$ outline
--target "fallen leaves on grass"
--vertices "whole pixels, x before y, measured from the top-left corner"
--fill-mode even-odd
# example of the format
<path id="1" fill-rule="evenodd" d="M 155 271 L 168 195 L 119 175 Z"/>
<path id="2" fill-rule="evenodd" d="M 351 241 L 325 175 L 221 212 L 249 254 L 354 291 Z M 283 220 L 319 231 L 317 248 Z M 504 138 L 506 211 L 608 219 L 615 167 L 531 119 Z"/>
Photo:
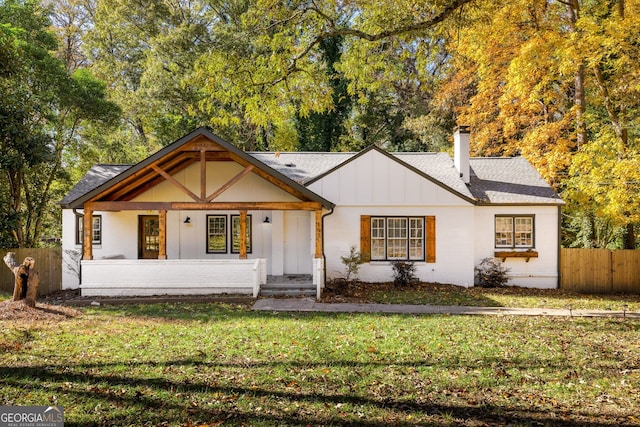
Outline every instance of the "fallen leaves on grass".
<path id="1" fill-rule="evenodd" d="M 0 320 L 40 321 L 61 321 L 79 316 L 81 312 L 69 307 L 37 303 L 35 307 L 29 307 L 22 301 L 16 301 L 9 300 L 0 302 Z"/>
<path id="2" fill-rule="evenodd" d="M 466 287 L 439 283 L 417 283 L 401 287 L 396 286 L 392 283 L 376 283 L 335 281 L 328 283 L 322 298 L 323 302 L 381 303 L 447 305 L 452 306 L 513 307 L 554 308 L 566 308 L 570 306 L 575 309 L 623 310 L 623 306 L 627 312 L 640 310 L 640 295 L 591 295 L 579 294 L 560 289 L 541 289 L 512 286 L 497 288 Z"/>

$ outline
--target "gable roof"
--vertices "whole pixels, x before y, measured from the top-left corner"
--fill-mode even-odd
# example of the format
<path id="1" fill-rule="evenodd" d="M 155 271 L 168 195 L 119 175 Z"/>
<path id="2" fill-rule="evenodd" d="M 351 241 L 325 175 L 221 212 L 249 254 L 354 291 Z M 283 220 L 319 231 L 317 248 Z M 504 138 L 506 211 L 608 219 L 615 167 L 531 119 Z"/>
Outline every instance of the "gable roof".
<path id="1" fill-rule="evenodd" d="M 170 175 L 185 168 L 200 160 L 200 147 L 207 145 L 214 149 L 206 153 L 207 159 L 233 160 L 244 166 L 250 165 L 254 167 L 253 172 L 272 182 L 281 183 L 285 190 L 302 199 L 317 202 L 327 209 L 334 208 L 333 204 L 307 188 L 219 137 L 206 127 L 201 127 L 160 150 L 137 164 L 127 168 L 123 164 L 119 173 L 112 175 L 117 172 L 118 168 L 99 167 L 91 170 L 67 195 L 60 203 L 63 208 L 81 208 L 85 202 L 101 198 L 111 200 L 126 193 L 128 201 L 164 179 L 153 167 L 158 167 Z"/>
<path id="2" fill-rule="evenodd" d="M 168 163 L 178 170 L 191 164 L 179 160 L 173 153 L 199 137 L 204 137 L 228 152 L 235 161 L 253 165 L 261 176 L 283 182 L 301 196 L 321 203 L 326 209 L 335 206 L 306 187 L 311 184 L 373 150 L 404 166 L 437 185 L 471 203 L 482 205 L 563 205 L 563 201 L 545 181 L 526 159 L 520 157 L 502 158 L 470 158 L 470 184 L 465 184 L 455 166 L 452 158 L 446 153 L 415 152 L 411 153 L 390 153 L 375 146 L 370 146 L 359 152 L 338 153 L 316 152 L 245 152 L 218 137 L 207 128 L 199 128 L 136 165 L 95 165 L 65 197 L 60 203 L 64 208 L 79 208 L 86 201 L 139 173 L 161 159 L 170 159 Z"/>
<path id="3" fill-rule="evenodd" d="M 293 153 L 255 152 L 248 153 L 296 181 L 307 186 L 372 150 L 376 150 L 458 196 L 475 204 L 500 204 L 504 205 L 517 204 L 558 205 L 565 204 L 562 200 L 531 165 L 527 160 L 521 157 L 471 158 L 471 181 L 469 185 L 465 184 L 455 166 L 452 158 L 445 152 L 399 152 L 389 153 L 373 145 L 357 153 L 291 152 Z"/>

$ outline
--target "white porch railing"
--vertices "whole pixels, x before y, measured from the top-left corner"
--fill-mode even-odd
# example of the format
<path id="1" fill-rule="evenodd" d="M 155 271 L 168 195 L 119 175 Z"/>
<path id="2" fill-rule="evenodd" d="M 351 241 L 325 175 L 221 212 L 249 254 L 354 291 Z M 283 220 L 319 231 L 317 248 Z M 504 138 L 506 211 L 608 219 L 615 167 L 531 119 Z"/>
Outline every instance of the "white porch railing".
<path id="1" fill-rule="evenodd" d="M 324 287 L 324 258 L 313 258 L 313 283 L 316 287 L 316 297 L 318 300 L 321 298 L 322 290 Z"/>
<path id="2" fill-rule="evenodd" d="M 253 268 L 253 297 L 257 298 L 260 292 L 260 285 L 266 284 L 267 276 L 266 259 L 256 259 Z"/>
<path id="3" fill-rule="evenodd" d="M 234 294 L 258 295 L 261 285 L 266 283 L 266 259 L 230 260 L 142 260 L 120 259 L 117 260 L 94 260 L 82 261 L 82 280 L 80 288 L 82 296 L 133 296 L 156 295 L 195 295 L 229 293 Z"/>

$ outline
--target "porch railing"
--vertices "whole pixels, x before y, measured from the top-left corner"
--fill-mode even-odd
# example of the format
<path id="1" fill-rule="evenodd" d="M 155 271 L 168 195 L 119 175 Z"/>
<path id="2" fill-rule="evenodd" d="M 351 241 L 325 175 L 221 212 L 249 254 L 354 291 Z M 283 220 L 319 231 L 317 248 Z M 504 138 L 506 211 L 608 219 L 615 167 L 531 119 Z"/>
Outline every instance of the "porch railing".
<path id="1" fill-rule="evenodd" d="M 140 260 L 118 259 L 116 260 L 92 260 L 82 261 L 82 282 L 80 287 L 82 296 L 132 296 L 155 295 L 198 295 L 222 293 L 256 295 L 262 284 L 266 283 L 266 259 L 234 260 Z"/>

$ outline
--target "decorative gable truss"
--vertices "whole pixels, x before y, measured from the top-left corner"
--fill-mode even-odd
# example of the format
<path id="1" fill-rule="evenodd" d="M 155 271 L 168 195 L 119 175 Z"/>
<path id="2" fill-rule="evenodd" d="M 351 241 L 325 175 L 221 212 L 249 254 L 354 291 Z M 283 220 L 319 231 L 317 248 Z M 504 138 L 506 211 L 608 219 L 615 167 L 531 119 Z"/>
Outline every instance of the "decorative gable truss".
<path id="1" fill-rule="evenodd" d="M 218 137 L 205 128 L 200 128 L 148 158 L 74 201 L 69 207 L 84 208 L 83 259 L 92 259 L 92 233 L 93 211 L 154 210 L 158 212 L 160 245 L 158 259 L 166 259 L 166 216 L 168 210 L 237 210 L 240 216 L 240 259 L 246 258 L 245 243 L 247 210 L 303 210 L 316 212 L 316 235 L 321 236 L 322 230 L 322 209 L 332 209 L 333 204 Z M 238 202 L 216 201 L 222 195 L 251 172 L 296 198 L 297 201 L 254 201 Z M 213 191 L 207 188 L 207 162 L 235 162 L 244 169 Z M 166 180 L 192 200 L 190 201 L 135 201 L 134 199 Z M 194 192 L 174 177 L 177 173 L 194 164 L 199 164 L 199 191 Z M 322 257 L 322 240 L 319 236 L 316 240 L 316 257 Z"/>

